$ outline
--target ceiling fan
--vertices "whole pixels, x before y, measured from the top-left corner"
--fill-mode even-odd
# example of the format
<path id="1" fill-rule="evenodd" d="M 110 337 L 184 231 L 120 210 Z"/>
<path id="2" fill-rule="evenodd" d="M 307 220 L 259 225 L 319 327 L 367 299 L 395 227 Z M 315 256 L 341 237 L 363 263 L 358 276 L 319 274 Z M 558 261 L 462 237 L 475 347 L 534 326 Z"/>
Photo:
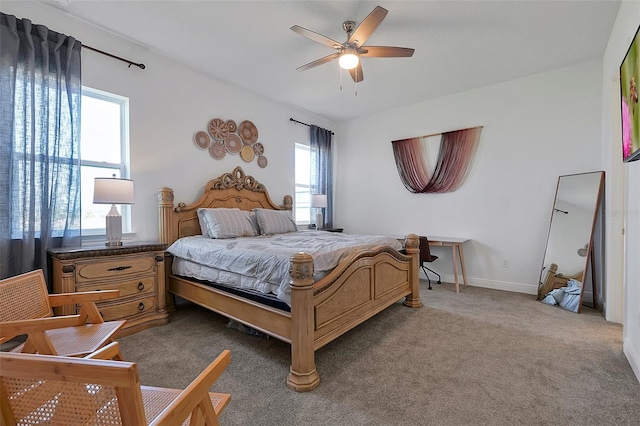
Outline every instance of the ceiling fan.
<path id="1" fill-rule="evenodd" d="M 314 41 L 335 49 L 336 52 L 306 64 L 297 68 L 298 71 L 303 71 L 331 61 L 337 58 L 341 68 L 348 70 L 352 78 L 356 83 L 363 80 L 362 65 L 359 58 L 364 57 L 411 57 L 415 49 L 411 48 L 384 46 L 364 46 L 364 44 L 380 24 L 389 11 L 378 6 L 356 27 L 355 21 L 345 21 L 342 26 L 347 35 L 347 39 L 343 44 L 332 39 L 297 25 L 292 26 L 291 30 Z"/>

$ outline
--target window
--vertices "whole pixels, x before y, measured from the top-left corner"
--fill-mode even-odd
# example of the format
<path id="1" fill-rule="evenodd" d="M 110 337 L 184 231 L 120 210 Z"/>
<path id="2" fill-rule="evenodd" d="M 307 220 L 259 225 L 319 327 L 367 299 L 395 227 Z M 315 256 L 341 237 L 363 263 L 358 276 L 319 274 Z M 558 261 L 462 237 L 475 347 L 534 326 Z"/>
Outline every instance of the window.
<path id="1" fill-rule="evenodd" d="M 111 177 L 114 173 L 116 177 L 129 178 L 128 102 L 127 98 L 94 89 L 83 87 L 82 95 L 81 126 L 81 146 L 80 150 L 81 164 L 81 203 L 82 219 L 81 226 L 83 235 L 103 235 L 105 231 L 105 217 L 110 209 L 110 205 L 93 204 L 94 178 L 99 177 Z M 131 232 L 131 225 L 130 206 L 123 205 L 117 207 L 122 217 L 123 232 Z"/>
<path id="2" fill-rule="evenodd" d="M 302 225 L 307 225 L 311 223 L 310 193 L 311 193 L 310 186 L 311 173 L 310 170 L 310 146 L 297 143 L 295 145 L 295 191 L 294 216 L 297 224 Z"/>

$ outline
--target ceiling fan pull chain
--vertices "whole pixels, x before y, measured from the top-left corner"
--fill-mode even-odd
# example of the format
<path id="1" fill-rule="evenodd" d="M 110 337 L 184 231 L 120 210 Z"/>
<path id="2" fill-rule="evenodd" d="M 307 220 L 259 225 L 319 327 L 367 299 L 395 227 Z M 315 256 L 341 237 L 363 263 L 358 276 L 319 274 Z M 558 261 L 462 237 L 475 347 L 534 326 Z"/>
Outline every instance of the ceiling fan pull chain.
<path id="1" fill-rule="evenodd" d="M 358 80 L 357 75 L 358 70 L 356 67 L 356 72 L 355 89 L 355 96 L 357 97 Z"/>

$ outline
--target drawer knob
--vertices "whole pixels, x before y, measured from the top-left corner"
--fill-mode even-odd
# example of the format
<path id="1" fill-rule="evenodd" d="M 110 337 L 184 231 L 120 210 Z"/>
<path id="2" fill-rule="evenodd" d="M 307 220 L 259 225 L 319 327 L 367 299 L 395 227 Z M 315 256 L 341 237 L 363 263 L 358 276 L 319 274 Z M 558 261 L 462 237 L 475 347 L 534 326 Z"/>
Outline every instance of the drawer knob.
<path id="1" fill-rule="evenodd" d="M 138 290 L 140 291 L 144 290 L 145 287 L 143 282 L 139 282 L 137 286 Z"/>
<path id="2" fill-rule="evenodd" d="M 145 307 L 144 303 L 140 302 L 138 306 L 138 310 L 141 311 L 143 311 Z"/>

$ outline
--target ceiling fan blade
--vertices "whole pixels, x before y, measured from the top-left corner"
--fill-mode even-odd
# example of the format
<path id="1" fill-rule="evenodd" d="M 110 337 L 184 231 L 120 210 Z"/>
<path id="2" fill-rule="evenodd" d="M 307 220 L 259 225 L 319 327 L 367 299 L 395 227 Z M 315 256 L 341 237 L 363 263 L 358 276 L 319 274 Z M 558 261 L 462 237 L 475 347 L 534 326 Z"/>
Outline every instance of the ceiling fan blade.
<path id="1" fill-rule="evenodd" d="M 333 48 L 338 48 L 342 47 L 342 43 L 340 43 L 334 40 L 312 31 L 294 24 L 290 29 L 297 33 L 314 41 Z"/>
<path id="2" fill-rule="evenodd" d="M 361 63 L 357 63 L 359 64 L 354 68 L 349 70 L 349 72 L 353 80 L 357 83 L 363 81 L 363 76 L 362 67 Z"/>
<path id="3" fill-rule="evenodd" d="M 351 35 L 348 40 L 347 44 L 351 44 L 355 43 L 358 47 L 363 45 L 372 34 L 386 16 L 389 11 L 379 6 L 377 6 L 358 26 Z"/>
<path id="4" fill-rule="evenodd" d="M 416 49 L 410 48 L 399 47 L 383 46 L 365 46 L 360 49 L 364 52 L 358 54 L 362 57 L 411 57 Z"/>
<path id="5" fill-rule="evenodd" d="M 331 54 L 311 62 L 297 68 L 297 71 L 303 71 L 323 64 L 329 62 L 334 59 L 338 57 L 339 57 L 340 53 L 336 51 L 336 53 Z"/>

